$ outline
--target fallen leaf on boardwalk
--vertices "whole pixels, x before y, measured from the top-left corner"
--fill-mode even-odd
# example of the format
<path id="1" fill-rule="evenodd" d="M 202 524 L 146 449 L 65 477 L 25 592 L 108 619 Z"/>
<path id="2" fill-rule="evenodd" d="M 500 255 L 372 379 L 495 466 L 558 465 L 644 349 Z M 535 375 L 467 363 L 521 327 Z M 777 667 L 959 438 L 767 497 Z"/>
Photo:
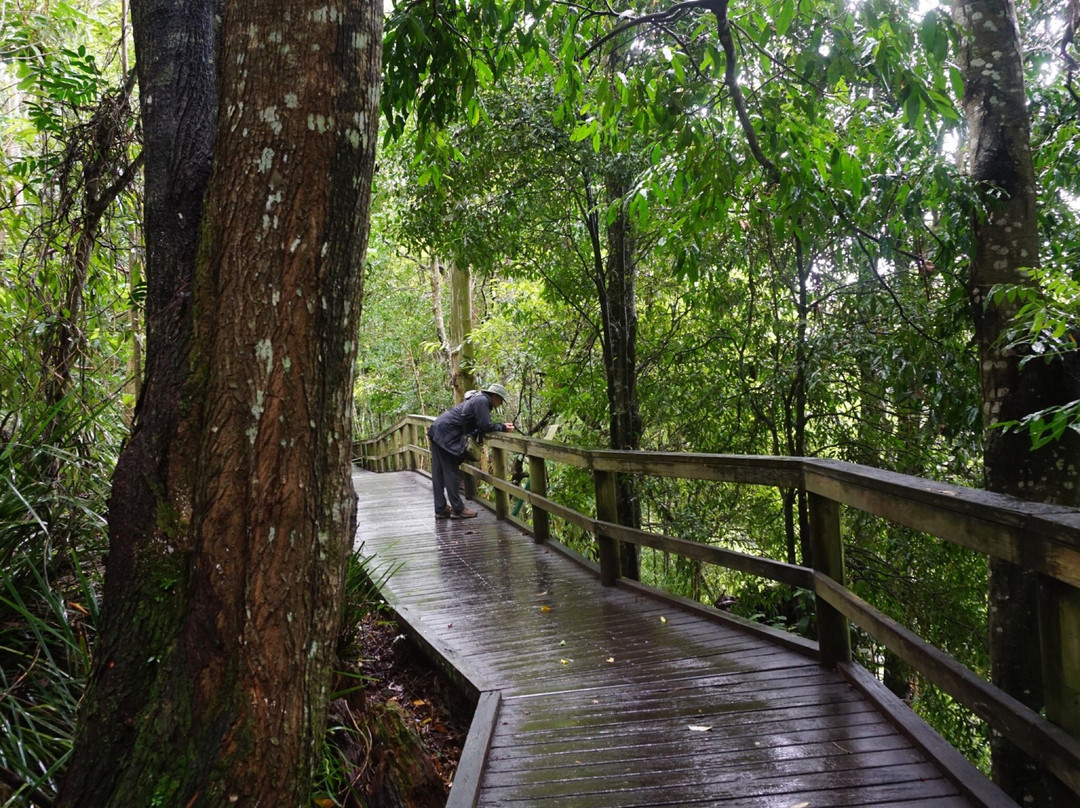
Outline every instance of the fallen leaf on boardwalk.
<path id="1" fill-rule="evenodd" d="M 608 657 L 605 662 L 612 663 L 616 660 L 615 659 L 614 657 Z"/>
<path id="2" fill-rule="evenodd" d="M 566 659 L 567 658 L 562 658 L 561 657 L 560 662 L 565 665 L 569 665 L 572 660 Z"/>
<path id="3" fill-rule="evenodd" d="M 567 645 L 566 644 L 566 642 L 567 641 L 563 640 L 559 642 L 560 647 Z"/>
<path id="4" fill-rule="evenodd" d="M 812 803 L 806 801 L 791 805 L 789 808 L 807 808 Z"/>
<path id="5" fill-rule="evenodd" d="M 549 612 L 551 611 L 551 607 L 545 604 L 546 605 L 541 605 L 540 610 L 543 612 Z"/>
<path id="6" fill-rule="evenodd" d="M 661 623 L 667 623 L 667 618 L 664 616 L 660 616 L 660 618 L 659 618 Z"/>
<path id="7" fill-rule="evenodd" d="M 707 732 L 711 730 L 713 726 L 693 725 L 689 725 L 688 728 L 690 731 L 699 732 Z"/>

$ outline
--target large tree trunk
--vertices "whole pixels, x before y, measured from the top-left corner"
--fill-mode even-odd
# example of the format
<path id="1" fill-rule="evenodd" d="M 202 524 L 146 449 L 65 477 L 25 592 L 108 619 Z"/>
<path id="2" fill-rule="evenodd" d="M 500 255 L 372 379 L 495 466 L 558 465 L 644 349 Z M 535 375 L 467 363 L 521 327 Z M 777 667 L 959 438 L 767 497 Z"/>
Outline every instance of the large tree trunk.
<path id="1" fill-rule="evenodd" d="M 1065 403 L 1077 397 L 1077 380 L 1060 361 L 1050 364 L 1037 359 L 1022 365 L 1023 353 L 1004 347 L 1000 339 L 1016 310 L 1006 302 L 995 304 L 988 297 L 994 284 L 1032 283 L 1021 270 L 1039 264 L 1035 179 L 1030 146 L 1030 126 L 1025 97 L 1020 35 L 1012 0 L 960 0 L 955 9 L 964 34 L 961 58 L 965 79 L 964 105 L 969 126 L 971 175 L 981 189 L 985 213 L 976 223 L 976 249 L 970 265 L 969 290 L 979 351 L 985 436 L 984 467 L 986 489 L 1032 500 L 1072 505 L 1080 504 L 1078 473 L 1080 437 L 1070 431 L 1063 439 L 1033 452 L 1028 435 L 990 428 L 993 424 L 1018 418 L 1048 406 Z M 995 684 L 1038 711 L 1044 704 L 1038 632 L 1031 630 L 1037 610 L 1036 577 L 1008 563 L 992 559 L 990 566 L 989 624 L 992 677 Z M 993 772 L 996 781 L 1020 804 L 1051 805 L 1050 784 L 1041 781 L 1037 764 L 997 734 L 992 738 Z"/>
<path id="2" fill-rule="evenodd" d="M 202 0 L 178 3 L 144 0 L 133 5 L 147 149 L 147 377 L 133 435 L 118 465 L 110 508 L 110 554 L 106 572 L 105 615 L 95 668 L 61 802 L 65 805 L 303 805 L 320 744 L 354 499 L 349 478 L 352 379 L 370 184 L 378 109 L 381 7 L 367 1 L 316 9 L 298 0 L 229 0 L 221 10 Z M 218 81 L 221 103 L 215 104 L 215 12 L 221 13 Z"/>

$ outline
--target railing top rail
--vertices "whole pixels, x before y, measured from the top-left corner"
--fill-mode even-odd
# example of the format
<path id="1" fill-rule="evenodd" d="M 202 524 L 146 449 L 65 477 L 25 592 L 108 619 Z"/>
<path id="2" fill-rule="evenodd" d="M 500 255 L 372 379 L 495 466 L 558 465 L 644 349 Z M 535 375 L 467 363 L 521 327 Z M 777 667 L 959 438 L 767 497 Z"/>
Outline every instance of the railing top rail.
<path id="1" fill-rule="evenodd" d="M 484 437 L 489 445 L 573 466 L 602 471 L 800 488 L 900 524 L 1045 573 L 1080 588 L 1080 509 L 1026 501 L 1008 496 L 837 460 L 791 457 L 590 449 L 512 433 L 492 433 Z M 426 428 L 434 418 L 409 414 L 378 437 L 362 442 L 369 445 L 410 424 Z"/>
<path id="2" fill-rule="evenodd" d="M 368 438 L 361 439 L 356 441 L 356 445 L 372 445 L 377 443 L 385 438 L 389 435 L 400 430 L 404 425 L 409 424 L 426 427 L 434 421 L 434 417 L 420 415 L 410 414 L 402 417 L 391 426 L 384 429 L 378 435 Z"/>

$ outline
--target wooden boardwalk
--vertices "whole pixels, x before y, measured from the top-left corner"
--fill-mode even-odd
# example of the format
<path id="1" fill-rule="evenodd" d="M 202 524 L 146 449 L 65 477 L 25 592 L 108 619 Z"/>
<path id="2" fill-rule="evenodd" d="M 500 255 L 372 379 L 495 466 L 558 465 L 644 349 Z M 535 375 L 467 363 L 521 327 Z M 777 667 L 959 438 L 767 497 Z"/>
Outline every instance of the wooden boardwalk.
<path id="1" fill-rule="evenodd" d="M 483 510 L 477 520 L 434 520 L 429 480 L 412 472 L 378 474 L 357 471 L 355 477 L 359 500 L 358 548 L 377 557 L 376 569 L 394 570 L 383 586 L 385 597 L 415 633 L 467 679 L 482 696 L 450 800 L 453 805 L 602 807 L 663 806 L 723 806 L 727 808 L 824 808 L 828 806 L 958 808 L 975 804 L 840 675 L 821 669 L 812 658 L 730 626 L 718 624 L 630 588 L 600 586 L 594 573 Z M 492 721 L 489 735 L 475 725 Z"/>

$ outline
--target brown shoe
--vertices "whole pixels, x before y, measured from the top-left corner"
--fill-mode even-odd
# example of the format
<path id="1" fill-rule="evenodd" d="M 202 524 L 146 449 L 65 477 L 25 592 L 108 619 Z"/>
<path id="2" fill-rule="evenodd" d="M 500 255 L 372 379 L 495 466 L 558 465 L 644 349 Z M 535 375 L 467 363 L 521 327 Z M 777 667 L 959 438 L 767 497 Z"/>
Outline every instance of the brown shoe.
<path id="1" fill-rule="evenodd" d="M 466 507 L 459 511 L 453 512 L 451 518 L 458 519 L 463 519 L 476 517 L 478 514 L 476 510 L 473 510 Z"/>
<path id="2" fill-rule="evenodd" d="M 452 512 L 450 505 L 445 505 L 442 509 L 435 511 L 435 517 L 441 519 L 446 519 L 451 518 Z"/>

